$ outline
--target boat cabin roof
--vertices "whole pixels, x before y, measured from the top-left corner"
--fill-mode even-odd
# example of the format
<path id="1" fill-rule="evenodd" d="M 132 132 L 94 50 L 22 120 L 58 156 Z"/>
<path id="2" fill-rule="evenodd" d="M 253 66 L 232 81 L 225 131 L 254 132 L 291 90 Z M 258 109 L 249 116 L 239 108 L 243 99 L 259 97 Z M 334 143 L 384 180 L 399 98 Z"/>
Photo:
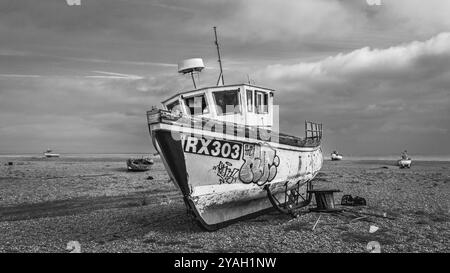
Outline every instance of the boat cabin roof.
<path id="1" fill-rule="evenodd" d="M 268 88 L 258 86 L 244 83 L 242 84 L 237 84 L 218 86 L 213 86 L 196 89 L 185 91 L 178 92 L 162 102 L 162 104 L 166 104 L 168 102 L 181 95 L 187 95 L 196 93 L 199 91 L 211 90 L 213 91 L 218 90 L 216 91 L 222 90 L 225 88 L 229 88 L 245 86 L 269 92 L 274 92 L 275 90 Z"/>
<path id="2" fill-rule="evenodd" d="M 162 103 L 165 109 L 169 111 L 173 111 L 177 110 L 186 115 L 210 118 L 217 120 L 241 124 L 266 127 L 271 127 L 273 123 L 273 104 L 274 90 L 249 84 L 232 84 L 234 85 L 215 86 L 180 92 L 163 101 Z"/>

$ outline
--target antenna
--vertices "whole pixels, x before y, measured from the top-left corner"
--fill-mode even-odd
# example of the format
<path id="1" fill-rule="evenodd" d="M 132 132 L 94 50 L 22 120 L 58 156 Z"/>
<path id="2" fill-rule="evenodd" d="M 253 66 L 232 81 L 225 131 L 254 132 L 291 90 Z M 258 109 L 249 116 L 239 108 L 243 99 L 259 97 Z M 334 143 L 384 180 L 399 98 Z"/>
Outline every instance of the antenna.
<path id="1" fill-rule="evenodd" d="M 215 25 L 213 28 L 214 29 L 215 39 L 215 43 L 217 50 L 218 57 L 218 61 L 220 66 L 220 74 L 216 84 L 218 87 L 220 79 L 222 81 L 222 85 L 225 85 L 224 82 L 223 72 L 222 65 L 221 57 L 220 52 L 219 45 L 217 37 L 217 33 Z"/>
<path id="2" fill-rule="evenodd" d="M 195 80 L 194 76 L 194 72 L 201 72 L 205 67 L 201 58 L 191 58 L 193 59 L 188 59 L 181 61 L 178 65 L 178 72 L 182 74 L 185 74 L 190 73 L 193 83 L 195 89 L 197 89 Z"/>

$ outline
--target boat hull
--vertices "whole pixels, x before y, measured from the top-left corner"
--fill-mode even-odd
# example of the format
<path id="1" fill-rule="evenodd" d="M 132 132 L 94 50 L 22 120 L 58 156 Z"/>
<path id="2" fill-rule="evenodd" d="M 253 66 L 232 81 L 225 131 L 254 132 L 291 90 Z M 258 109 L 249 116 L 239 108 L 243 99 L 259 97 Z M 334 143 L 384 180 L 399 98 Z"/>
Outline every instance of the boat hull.
<path id="1" fill-rule="evenodd" d="M 245 138 L 227 134 L 218 137 L 212 132 L 163 123 L 153 123 L 149 125 L 153 141 L 172 180 L 181 191 L 188 209 L 203 227 L 209 230 L 214 230 L 237 220 L 263 213 L 274 208 L 268 199 L 265 187 L 269 187 L 271 192 L 281 200 L 284 196 L 286 189 L 291 189 L 301 184 L 300 192 L 305 199 L 307 195 L 307 185 L 315 176 L 322 167 L 323 159 L 320 145 L 312 147 L 298 147 L 286 145 L 271 141 L 262 141 L 256 138 Z"/>
<path id="2" fill-rule="evenodd" d="M 129 171 L 142 172 L 147 171 L 150 169 L 150 165 L 153 164 L 146 160 L 142 159 L 128 159 L 127 162 L 127 168 Z"/>
<path id="3" fill-rule="evenodd" d="M 332 154 L 331 156 L 331 160 L 336 161 L 342 160 L 343 158 L 343 156 L 342 155 L 338 155 Z"/>
<path id="4" fill-rule="evenodd" d="M 412 160 L 410 159 L 399 159 L 397 163 L 400 168 L 410 168 L 411 166 Z"/>
<path id="5" fill-rule="evenodd" d="M 48 158 L 53 158 L 61 156 L 59 154 L 49 153 L 44 153 L 44 156 Z"/>

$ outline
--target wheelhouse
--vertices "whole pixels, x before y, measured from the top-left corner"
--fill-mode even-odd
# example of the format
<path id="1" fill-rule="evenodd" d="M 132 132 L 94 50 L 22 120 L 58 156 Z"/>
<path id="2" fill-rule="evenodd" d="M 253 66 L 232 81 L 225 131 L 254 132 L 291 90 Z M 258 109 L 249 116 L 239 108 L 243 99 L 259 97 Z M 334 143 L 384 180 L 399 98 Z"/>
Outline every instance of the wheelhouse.
<path id="1" fill-rule="evenodd" d="M 208 87 L 185 92 L 181 92 L 162 102 L 164 108 L 169 111 L 174 112 L 180 112 L 184 115 L 209 118 L 226 122 L 231 122 L 244 125 L 264 127 L 271 128 L 273 124 L 273 106 L 274 90 L 269 89 L 247 84 L 235 85 Z"/>

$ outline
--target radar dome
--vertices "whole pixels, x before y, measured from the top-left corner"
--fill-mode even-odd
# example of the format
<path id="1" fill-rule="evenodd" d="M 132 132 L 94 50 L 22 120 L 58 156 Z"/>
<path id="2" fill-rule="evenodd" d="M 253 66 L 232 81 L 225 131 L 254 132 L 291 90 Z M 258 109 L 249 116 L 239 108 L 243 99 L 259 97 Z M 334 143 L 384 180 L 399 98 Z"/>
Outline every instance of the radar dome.
<path id="1" fill-rule="evenodd" d="M 200 58 L 190 58 L 192 59 L 187 59 L 180 62 L 179 61 L 178 68 L 178 72 L 183 74 L 202 71 L 205 67 L 202 59 Z"/>

